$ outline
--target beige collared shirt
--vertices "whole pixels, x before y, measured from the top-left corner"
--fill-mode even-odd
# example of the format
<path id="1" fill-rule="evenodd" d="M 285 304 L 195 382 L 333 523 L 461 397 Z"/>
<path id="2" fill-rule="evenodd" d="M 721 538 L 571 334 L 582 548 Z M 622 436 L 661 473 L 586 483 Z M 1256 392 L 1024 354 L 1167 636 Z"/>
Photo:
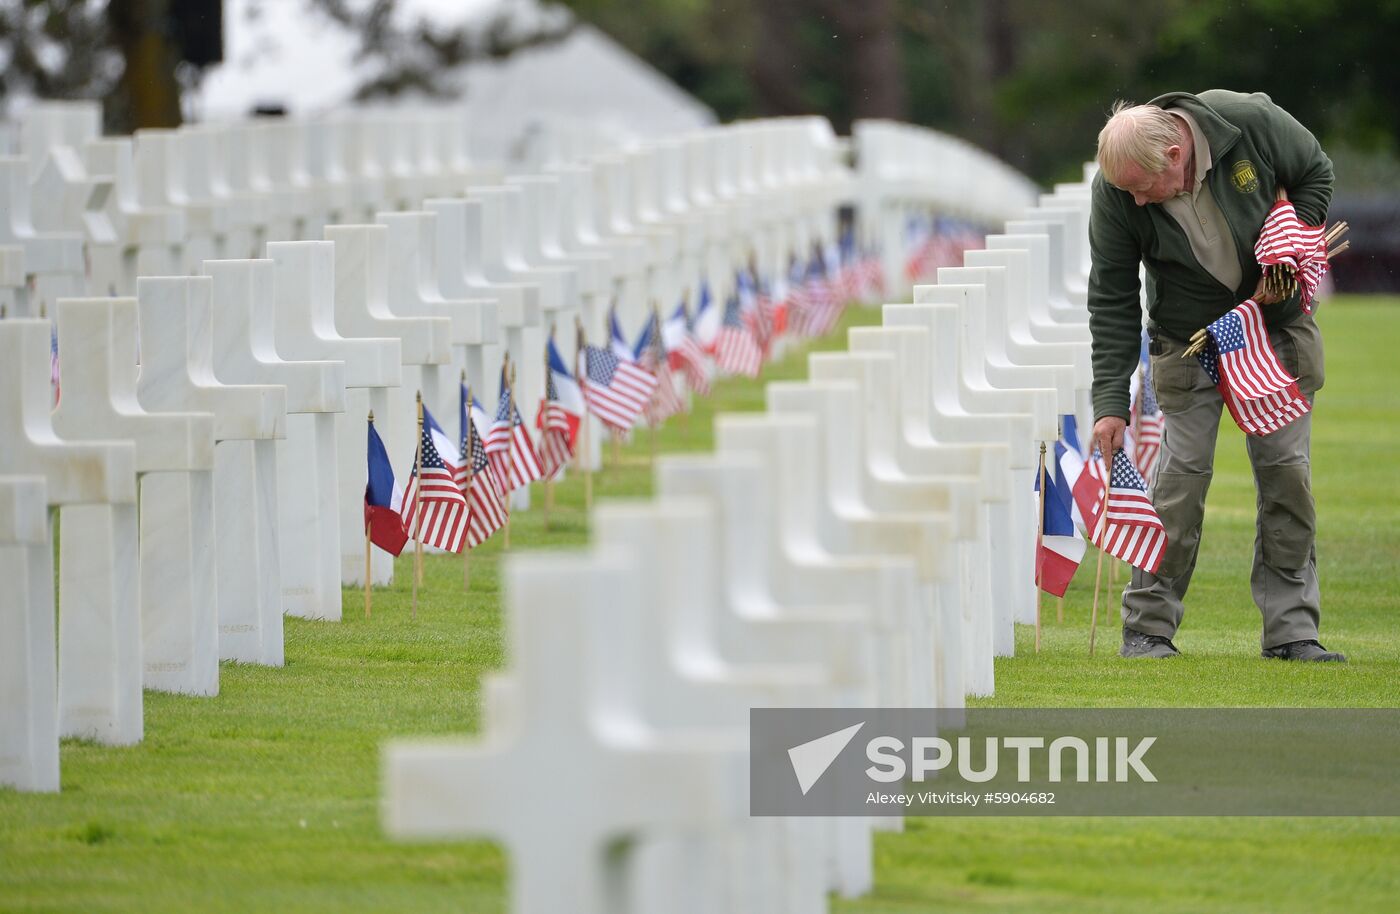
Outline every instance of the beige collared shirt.
<path id="1" fill-rule="evenodd" d="M 1190 191 L 1181 193 L 1161 204 L 1184 231 L 1194 255 L 1203 268 L 1229 289 L 1234 290 L 1240 285 L 1242 274 L 1234 240 L 1227 222 L 1204 179 L 1213 164 L 1209 145 L 1194 117 L 1181 109 L 1171 109 L 1170 113 L 1184 121 L 1189 128 L 1193 139 L 1195 160 L 1194 186 Z"/>

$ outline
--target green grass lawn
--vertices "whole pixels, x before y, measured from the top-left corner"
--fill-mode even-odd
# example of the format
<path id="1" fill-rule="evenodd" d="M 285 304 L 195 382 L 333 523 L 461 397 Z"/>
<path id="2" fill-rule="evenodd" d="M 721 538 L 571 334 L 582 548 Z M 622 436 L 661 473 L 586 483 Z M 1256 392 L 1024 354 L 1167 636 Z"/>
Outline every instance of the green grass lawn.
<path id="1" fill-rule="evenodd" d="M 146 742 L 120 751 L 69 740 L 62 748 L 63 792 L 53 797 L 0 792 L 0 911 L 504 911 L 507 859 L 485 842 L 403 845 L 387 842 L 378 827 L 378 746 L 391 735 L 464 733 L 476 729 L 480 674 L 502 665 L 498 541 L 472 553 L 471 591 L 463 595 L 461 560 L 429 556 L 418 620 L 410 621 L 407 559 L 393 588 L 376 592 L 373 619 L 363 619 L 358 592 L 347 592 L 346 617 L 340 625 L 287 619 L 285 669 L 225 664 L 217 700 L 146 694 Z M 1400 309 L 1395 301 L 1338 298 L 1319 315 L 1328 347 L 1329 379 L 1317 402 L 1313 448 L 1326 645 L 1350 654 L 1348 666 L 1302 667 L 1258 659 L 1258 618 L 1247 583 L 1253 533 L 1253 494 L 1240 433 L 1225 420 L 1199 565 L 1178 645 L 1186 656 L 1170 663 L 1117 660 L 1117 601 L 1101 608 L 1099 656 L 1086 657 L 1093 552 L 1066 601 L 1065 622 L 1057 625 L 1050 599 L 1042 652 L 1034 656 L 1031 629 L 1018 631 L 1018 657 L 997 661 L 997 695 L 986 706 L 1400 706 L 1400 639 L 1395 636 L 1393 572 L 1400 567 L 1400 503 L 1396 500 L 1400 414 L 1394 353 L 1400 352 Z M 833 906 L 844 912 L 1005 911 L 1375 911 L 1400 909 L 1400 822 L 1388 819 L 944 819 L 908 820 L 906 833 L 878 836 L 875 893 Z M 540 510 L 517 515 L 511 532 L 515 548 L 579 545 L 587 539 L 579 479 L 559 485 L 553 527 L 546 532 Z M 660 451 L 707 449 L 713 411 L 761 408 L 762 384 L 728 381 L 685 422 L 674 421 L 657 436 Z M 645 495 L 651 490 L 645 433 L 595 484 L 596 497 Z M 804 376 L 803 359 L 795 356 L 771 368 L 767 378 Z M 876 309 L 852 312 L 847 322 L 877 322 Z"/>

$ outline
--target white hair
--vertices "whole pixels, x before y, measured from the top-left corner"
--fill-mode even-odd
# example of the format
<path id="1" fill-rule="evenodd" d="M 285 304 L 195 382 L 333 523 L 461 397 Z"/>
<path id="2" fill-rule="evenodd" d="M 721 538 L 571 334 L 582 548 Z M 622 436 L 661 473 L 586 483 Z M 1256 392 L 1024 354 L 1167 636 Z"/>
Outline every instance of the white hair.
<path id="1" fill-rule="evenodd" d="M 1106 179 L 1111 183 L 1121 176 L 1123 168 L 1130 162 L 1135 163 L 1149 174 L 1159 174 L 1167 167 L 1166 149 L 1181 142 L 1178 120 L 1158 106 L 1148 104 L 1136 105 L 1120 100 L 1114 104 L 1111 114 L 1098 136 L 1096 160 Z"/>

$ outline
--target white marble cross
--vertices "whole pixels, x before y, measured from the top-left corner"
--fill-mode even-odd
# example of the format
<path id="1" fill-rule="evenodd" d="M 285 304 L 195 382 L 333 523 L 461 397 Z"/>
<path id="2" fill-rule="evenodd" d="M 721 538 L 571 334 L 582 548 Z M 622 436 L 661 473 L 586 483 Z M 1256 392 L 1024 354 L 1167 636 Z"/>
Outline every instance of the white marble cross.
<path id="1" fill-rule="evenodd" d="M 933 449 L 914 453 L 901 446 L 899 403 L 893 356 L 882 353 L 829 353 L 813 353 L 809 358 L 811 380 L 845 382 L 855 385 L 863 434 L 857 437 L 851 427 L 849 449 L 853 451 L 865 502 L 887 514 L 924 509 L 948 512 L 957 564 L 950 579 L 940 583 L 942 606 L 962 613 L 964 691 L 971 695 L 993 694 L 993 632 L 999 607 L 993 602 L 994 552 L 986 525 L 986 498 L 980 488 L 980 474 L 961 473 Z M 818 384 L 807 390 L 809 403 L 824 399 L 830 409 L 839 409 L 838 394 L 821 395 Z"/>
<path id="2" fill-rule="evenodd" d="M 8 319 L 0 322 L 0 365 L 11 366 L 9 382 L 0 398 L 0 439 L 6 443 L 0 454 L 0 476 L 42 476 L 49 506 L 117 504 L 133 506 L 136 499 L 135 447 L 130 441 L 66 442 L 52 430 L 50 411 L 51 396 L 49 359 L 50 325 L 47 320 Z M 29 750 L 29 790 L 58 790 L 58 720 L 52 531 L 49 525 L 43 547 L 9 555 L 12 563 L 24 558 L 30 597 L 10 609 L 20 615 L 6 619 L 7 641 L 26 646 L 27 658 L 18 691 L 6 690 L 0 697 L 7 720 L 26 718 Z M 107 576 L 135 573 L 134 561 L 121 568 L 118 556 L 111 556 Z M 31 539 L 30 517 L 23 525 L 25 543 Z"/>
<path id="3" fill-rule="evenodd" d="M 32 208 L 28 160 L 22 157 L 0 156 L 0 244 L 21 246 L 24 250 L 24 265 L 29 291 L 21 300 L 18 316 L 37 316 L 50 312 L 58 297 L 83 295 L 86 283 L 82 235 L 75 231 L 57 232 L 36 230 L 31 216 Z"/>
<path id="4" fill-rule="evenodd" d="M 522 175 L 509 178 L 506 186 L 517 188 L 521 194 L 517 211 L 521 255 L 528 264 L 572 270 L 572 282 L 575 287 L 571 297 L 565 297 L 562 311 L 551 318 L 558 326 L 568 328 L 579 318 L 588 326 L 589 318 L 606 308 L 612 284 L 611 258 L 602 254 L 568 254 L 559 241 L 558 222 L 560 180 L 553 175 Z"/>
<path id="5" fill-rule="evenodd" d="M 469 189 L 468 201 L 479 206 L 481 235 L 468 241 L 469 248 L 477 241 L 480 267 L 484 276 L 493 282 L 519 283 L 533 287 L 537 291 L 539 306 L 538 323 L 520 327 L 521 350 L 511 349 L 513 359 L 519 366 L 517 394 L 519 403 L 538 403 L 544 392 L 543 364 L 540 357 L 551 323 L 567 328 L 573 325 L 577 307 L 565 308 L 565 302 L 575 294 L 574 270 L 562 268 L 538 268 L 528 264 L 520 254 L 518 210 L 522 191 L 517 187 L 477 187 Z"/>
<path id="6" fill-rule="evenodd" d="M 437 245 L 437 214 L 426 211 L 376 213 L 376 221 L 388 228 L 389 311 L 397 317 L 425 317 L 446 318 L 450 321 L 451 363 L 423 366 L 423 373 L 435 375 L 425 386 L 425 403 L 446 429 L 454 429 L 460 406 L 459 383 L 464 373 L 479 399 L 487 373 L 484 359 L 486 348 L 496 345 L 500 333 L 496 300 L 489 298 L 454 298 L 444 295 L 440 287 Z M 437 399 L 428 400 L 428 390 L 435 390 Z"/>
<path id="7" fill-rule="evenodd" d="M 183 246 L 186 229 L 184 212 L 176 207 L 146 205 L 138 198 L 131 137 L 97 139 L 85 145 L 83 152 L 88 171 L 98 183 L 84 213 L 92 271 L 88 286 L 94 293 L 130 296 L 134 294 L 138 275 L 175 275 L 183 270 Z"/>
<path id="8" fill-rule="evenodd" d="M 627 877 L 629 849 L 640 838 L 720 825 L 744 815 L 733 801 L 748 759 L 738 743 L 715 736 L 668 736 L 641 725 L 627 705 L 602 689 L 599 643 L 614 637 L 612 594 L 623 585 L 626 567 L 602 554 L 538 554 L 514 556 L 506 569 L 508 640 L 511 720 L 493 720 L 483 738 L 471 744 L 393 742 L 384 749 L 385 828 L 393 836 L 437 839 L 478 836 L 500 839 L 511 856 L 512 910 L 523 914 L 612 914 L 625 909 L 621 891 Z"/>
<path id="9" fill-rule="evenodd" d="M 722 657 L 736 664 L 774 664 L 812 666 L 826 671 L 833 706 L 905 706 L 934 704 L 928 678 L 929 643 L 920 637 L 919 613 L 929 611 L 911 561 L 901 556 L 856 556 L 829 552 L 817 538 L 805 510 L 822 496 L 805 488 L 816 481 L 809 472 L 774 471 L 775 451 L 765 439 L 742 439 L 742 426 L 758 427 L 768 417 L 727 415 L 720 418 L 741 440 L 730 452 L 719 455 L 668 455 L 657 462 L 658 490 L 667 496 L 681 494 L 707 499 L 717 513 L 716 552 L 722 559 L 722 610 L 709 613 L 714 638 Z M 824 841 L 830 854 L 828 886 L 851 898 L 868 891 L 872 881 L 869 822 L 863 819 L 830 820 Z M 779 417 L 778 424 L 805 425 L 812 437 L 809 417 Z M 803 489 L 803 496 L 789 496 L 789 483 Z"/>
<path id="10" fill-rule="evenodd" d="M 121 745 L 142 739 L 142 688 L 200 694 L 202 685 L 217 681 L 212 526 L 213 416 L 207 413 L 148 414 L 137 401 L 137 307 L 134 298 L 60 299 L 57 318 L 65 356 L 61 364 L 62 398 L 52 417 L 55 430 L 67 440 L 124 439 L 134 442 L 139 486 L 139 519 L 136 505 L 83 505 L 61 507 L 59 686 L 61 734 Z"/>
<path id="11" fill-rule="evenodd" d="M 1066 323 L 1088 324 L 1088 313 L 1083 300 L 1073 301 L 1067 284 L 1070 267 L 1070 256 L 1068 252 L 1067 228 L 1064 222 L 1047 218 L 1035 218 L 1033 210 L 1023 219 L 1006 221 L 1005 230 L 1010 235 L 1020 235 L 1031 234 L 1044 236 L 1047 240 L 1048 293 L 1051 316 L 1056 320 Z"/>
<path id="12" fill-rule="evenodd" d="M 143 129 L 134 132 L 132 155 L 135 173 L 136 197 L 139 207 L 155 209 L 173 208 L 182 213 L 185 232 L 181 248 L 182 260 L 178 272 L 186 274 L 195 272 L 202 261 L 219 255 L 227 249 L 227 240 L 231 229 L 242 210 L 242 205 L 215 198 L 216 188 L 211 185 L 204 194 L 196 179 L 194 193 L 190 191 L 186 182 L 185 165 L 192 163 L 197 175 L 207 173 L 212 166 L 207 160 L 208 156 L 222 155 L 221 148 L 181 137 L 178 131 L 166 129 Z M 190 150 L 207 158 L 195 159 L 181 154 Z"/>
<path id="13" fill-rule="evenodd" d="M 330 241 L 272 242 L 266 252 L 276 266 L 275 344 L 279 356 L 289 359 L 340 361 L 344 366 L 346 412 L 334 416 L 337 464 L 322 467 L 314 490 L 288 491 L 282 486 L 281 498 L 299 503 L 286 507 L 303 517 L 315 515 L 319 524 L 337 526 L 338 555 L 324 554 L 318 562 L 334 567 L 341 586 L 363 585 L 365 531 L 363 501 L 366 478 L 366 421 L 369 410 L 386 417 L 390 411 L 390 390 L 400 387 L 402 376 L 401 341 L 396 337 L 345 337 L 338 332 L 335 317 L 335 245 Z M 383 585 L 392 581 L 393 557 L 380 550 L 371 550 L 371 583 Z M 329 502 L 335 506 L 333 514 L 325 514 L 320 506 Z M 332 613 L 341 605 L 333 600 L 324 609 Z M 331 543 L 330 534 L 322 534 L 321 543 Z M 396 472 L 407 473 L 402 464 Z"/>
<path id="14" fill-rule="evenodd" d="M 833 706 L 849 698 L 819 665 L 758 663 L 732 664 L 721 655 L 713 637 L 716 614 L 727 611 L 718 583 L 722 577 L 713 506 L 701 499 L 671 499 L 642 503 L 608 503 L 593 512 L 594 541 L 629 557 L 628 587 L 616 595 L 616 639 L 604 641 L 606 684 L 617 691 L 619 701 L 631 701 L 649 726 L 665 731 L 722 730 L 745 742 L 751 707 Z M 825 879 L 820 866 L 821 821 L 753 818 L 735 823 L 721 832 L 650 844 L 646 910 L 825 911 Z M 709 882 L 694 877 L 705 872 L 718 876 Z"/>
<path id="15" fill-rule="evenodd" d="M 388 228 L 382 225 L 336 225 L 325 228 L 326 240 L 335 243 L 335 329 L 345 337 L 399 338 L 402 367 L 401 386 L 391 389 L 387 414 L 382 415 L 376 410 L 376 421 L 393 467 L 403 467 L 405 478 L 416 448 L 416 393 L 421 390 L 426 403 L 442 402 L 443 396 L 436 388 L 441 373 L 428 366 L 451 366 L 450 321 L 445 317 L 396 317 L 388 305 Z"/>
<path id="16" fill-rule="evenodd" d="M 902 418 L 894 443 L 900 464 L 913 468 L 931 462 L 933 466 L 976 477 L 985 503 L 987 530 L 985 541 L 990 545 L 1008 542 L 1013 535 L 1008 494 L 1010 470 L 1009 447 L 1005 441 L 963 441 L 948 434 L 944 427 L 959 420 L 955 417 L 941 417 L 934 412 L 929 388 L 932 371 L 927 361 L 931 356 L 927 330 L 921 326 L 853 327 L 849 333 L 851 352 L 884 352 L 893 355 L 898 376 L 893 397 Z M 991 575 L 991 602 L 994 610 L 993 649 L 997 657 L 1014 654 L 1014 624 L 1026 587 L 1017 585 L 1005 574 L 997 571 Z"/>
<path id="17" fill-rule="evenodd" d="M 143 277 L 138 280 L 141 367 L 137 398 L 148 412 L 208 412 L 214 415 L 215 450 L 213 484 L 219 658 L 279 666 L 283 663 L 280 558 L 277 537 L 276 439 L 285 438 L 287 394 L 283 386 L 220 384 L 213 370 L 211 280 L 207 277 Z"/>
<path id="18" fill-rule="evenodd" d="M 333 360 L 285 360 L 278 355 L 275 339 L 276 316 L 275 265 L 270 259 L 206 261 L 202 268 L 212 280 L 212 338 L 214 374 L 222 384 L 277 384 L 285 387 L 287 404 L 286 437 L 275 443 L 275 471 L 278 486 L 277 523 L 282 612 L 303 618 L 338 619 L 342 610 L 338 562 L 328 560 L 340 553 L 339 526 L 329 522 L 337 513 L 334 487 L 325 483 L 326 468 L 338 466 L 335 425 L 346 404 L 344 363 Z"/>

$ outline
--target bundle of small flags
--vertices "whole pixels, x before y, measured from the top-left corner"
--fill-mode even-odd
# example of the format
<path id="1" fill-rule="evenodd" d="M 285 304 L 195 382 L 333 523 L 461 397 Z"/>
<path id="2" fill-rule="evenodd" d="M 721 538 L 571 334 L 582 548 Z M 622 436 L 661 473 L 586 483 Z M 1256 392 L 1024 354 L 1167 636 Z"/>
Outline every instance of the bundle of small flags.
<path id="1" fill-rule="evenodd" d="M 1338 243 L 1349 228 L 1346 222 L 1334 223 L 1330 228 L 1306 225 L 1301 221 L 1292 203 L 1286 199 L 1280 199 L 1269 212 L 1255 247 L 1256 258 L 1262 269 L 1265 288 L 1270 294 L 1281 298 L 1289 296 L 1297 289 L 1305 312 L 1310 313 L 1318 287 L 1329 266 L 1330 259 L 1349 248 L 1349 240 Z"/>
<path id="2" fill-rule="evenodd" d="M 1295 379 L 1286 372 L 1270 344 L 1260 304 L 1251 298 L 1194 334 L 1182 357 L 1195 356 L 1218 389 L 1238 426 L 1249 435 L 1262 436 L 1276 432 L 1311 410 Z M 1330 260 L 1350 247 L 1350 241 L 1338 242 L 1349 229 L 1344 221 L 1327 228 L 1302 224 L 1292 203 L 1282 194 L 1267 216 L 1254 252 L 1263 271 L 1263 288 L 1270 296 L 1284 298 L 1298 291 L 1304 312 L 1312 313 L 1318 286 L 1328 269 Z"/>

